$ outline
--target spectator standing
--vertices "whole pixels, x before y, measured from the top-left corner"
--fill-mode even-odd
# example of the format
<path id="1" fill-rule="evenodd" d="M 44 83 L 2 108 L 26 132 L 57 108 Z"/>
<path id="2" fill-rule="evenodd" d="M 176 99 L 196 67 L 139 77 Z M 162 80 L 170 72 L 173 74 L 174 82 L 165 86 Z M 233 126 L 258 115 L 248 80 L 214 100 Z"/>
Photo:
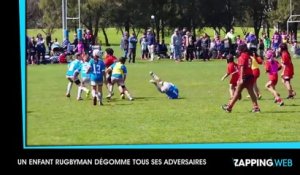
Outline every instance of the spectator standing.
<path id="1" fill-rule="evenodd" d="M 171 37 L 171 46 L 172 46 L 174 50 L 173 51 L 173 57 L 177 62 L 180 61 L 181 57 L 181 50 L 182 42 L 182 38 L 179 33 L 179 29 L 177 27 L 174 31 L 173 35 Z"/>
<path id="2" fill-rule="evenodd" d="M 132 59 L 132 63 L 135 63 L 136 51 L 136 45 L 138 40 L 137 39 L 135 32 L 133 32 L 131 36 L 129 38 L 129 60 L 128 62 L 130 63 Z"/>
<path id="3" fill-rule="evenodd" d="M 121 41 L 121 45 L 120 46 L 123 51 L 123 55 L 124 53 L 123 57 L 127 59 L 128 52 L 129 46 L 129 39 L 128 32 L 126 31 L 123 36 Z"/>
<path id="4" fill-rule="evenodd" d="M 141 55 L 142 55 L 141 59 L 148 59 L 148 44 L 146 34 L 145 32 L 142 37 L 140 39 L 141 51 Z"/>
<path id="5" fill-rule="evenodd" d="M 155 43 L 155 36 L 152 30 L 153 29 L 148 29 L 147 34 L 148 49 L 150 56 L 150 61 L 153 61 L 154 59 Z"/>

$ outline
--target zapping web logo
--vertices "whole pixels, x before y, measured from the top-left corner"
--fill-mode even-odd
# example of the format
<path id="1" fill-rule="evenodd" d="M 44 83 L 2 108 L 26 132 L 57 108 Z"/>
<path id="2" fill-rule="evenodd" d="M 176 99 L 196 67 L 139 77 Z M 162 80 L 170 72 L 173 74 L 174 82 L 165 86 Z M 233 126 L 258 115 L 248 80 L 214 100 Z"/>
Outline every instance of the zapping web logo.
<path id="1" fill-rule="evenodd" d="M 235 167 L 292 167 L 293 165 L 293 160 L 291 159 L 273 159 L 269 158 L 271 159 L 233 159 L 233 163 Z"/>

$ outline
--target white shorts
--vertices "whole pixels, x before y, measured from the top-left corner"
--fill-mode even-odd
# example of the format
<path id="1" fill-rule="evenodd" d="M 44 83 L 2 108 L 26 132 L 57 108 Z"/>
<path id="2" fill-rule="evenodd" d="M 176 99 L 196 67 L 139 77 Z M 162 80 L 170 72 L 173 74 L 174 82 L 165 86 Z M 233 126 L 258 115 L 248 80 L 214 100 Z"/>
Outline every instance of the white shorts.
<path id="1" fill-rule="evenodd" d="M 90 84 L 91 80 L 90 82 L 90 78 L 82 78 L 82 84 Z"/>
<path id="2" fill-rule="evenodd" d="M 103 81 L 92 81 L 91 79 L 90 84 L 91 82 L 91 86 L 102 85 L 103 85 Z"/>
<path id="3" fill-rule="evenodd" d="M 163 82 L 163 86 L 161 87 L 161 91 L 164 92 L 165 92 L 170 89 L 170 87 L 174 84 L 167 82 Z"/>

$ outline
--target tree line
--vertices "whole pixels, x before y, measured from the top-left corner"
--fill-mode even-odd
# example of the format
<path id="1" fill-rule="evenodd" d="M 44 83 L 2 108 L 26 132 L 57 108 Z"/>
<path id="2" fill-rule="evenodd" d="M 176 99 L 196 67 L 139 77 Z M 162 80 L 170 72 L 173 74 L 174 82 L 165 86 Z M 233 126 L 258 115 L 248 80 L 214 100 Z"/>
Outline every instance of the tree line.
<path id="1" fill-rule="evenodd" d="M 103 32 L 105 39 L 105 44 L 109 46 L 109 41 L 106 32 L 107 27 L 113 27 L 122 32 L 132 30 L 138 34 L 151 26 L 156 34 L 157 40 L 164 37 L 166 31 L 172 30 L 176 27 L 186 27 L 194 33 L 206 27 L 211 27 L 217 34 L 222 31 L 227 32 L 234 26 L 240 26 L 246 35 L 247 27 L 253 27 L 254 31 L 257 36 L 262 28 L 270 36 L 269 29 L 275 25 L 285 31 L 286 26 L 286 22 L 290 14 L 289 6 L 290 0 L 197 0 L 81 0 L 80 8 L 81 12 L 81 21 L 82 27 L 92 30 L 94 36 L 97 37 L 99 31 Z M 45 33 L 52 33 L 55 28 L 62 28 L 62 0 L 27 0 L 27 28 L 38 28 L 43 29 Z M 77 16 L 78 0 L 68 0 L 67 6 L 68 8 L 68 16 Z M 292 0 L 292 14 L 300 14 L 300 1 Z M 68 28 L 78 28 L 78 22 L 69 20 L 68 23 Z M 290 29 L 297 34 L 298 23 L 294 23 L 290 25 Z M 153 14 L 154 18 L 150 19 Z"/>

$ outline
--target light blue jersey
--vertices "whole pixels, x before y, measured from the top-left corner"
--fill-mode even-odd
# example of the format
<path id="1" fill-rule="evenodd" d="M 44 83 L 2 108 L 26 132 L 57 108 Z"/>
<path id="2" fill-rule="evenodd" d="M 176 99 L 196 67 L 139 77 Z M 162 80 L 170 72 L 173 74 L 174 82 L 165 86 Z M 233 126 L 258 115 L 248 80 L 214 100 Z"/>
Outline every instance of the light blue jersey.
<path id="1" fill-rule="evenodd" d="M 90 63 L 88 62 L 83 62 L 81 65 L 80 70 L 81 78 L 84 79 L 89 79 L 90 77 L 90 72 L 87 72 L 90 66 Z"/>
<path id="2" fill-rule="evenodd" d="M 91 81 L 102 82 L 103 80 L 103 76 L 105 72 L 104 73 L 105 69 L 105 65 L 103 61 L 102 60 L 98 60 L 97 62 L 93 59 L 89 61 L 90 65 L 90 68 L 91 66 L 90 73 L 90 77 Z"/>
<path id="3" fill-rule="evenodd" d="M 66 73 L 67 76 L 74 76 L 75 72 L 79 72 L 79 71 L 81 64 L 80 60 L 76 60 L 78 59 L 74 60 L 68 64 L 68 69 Z"/>

